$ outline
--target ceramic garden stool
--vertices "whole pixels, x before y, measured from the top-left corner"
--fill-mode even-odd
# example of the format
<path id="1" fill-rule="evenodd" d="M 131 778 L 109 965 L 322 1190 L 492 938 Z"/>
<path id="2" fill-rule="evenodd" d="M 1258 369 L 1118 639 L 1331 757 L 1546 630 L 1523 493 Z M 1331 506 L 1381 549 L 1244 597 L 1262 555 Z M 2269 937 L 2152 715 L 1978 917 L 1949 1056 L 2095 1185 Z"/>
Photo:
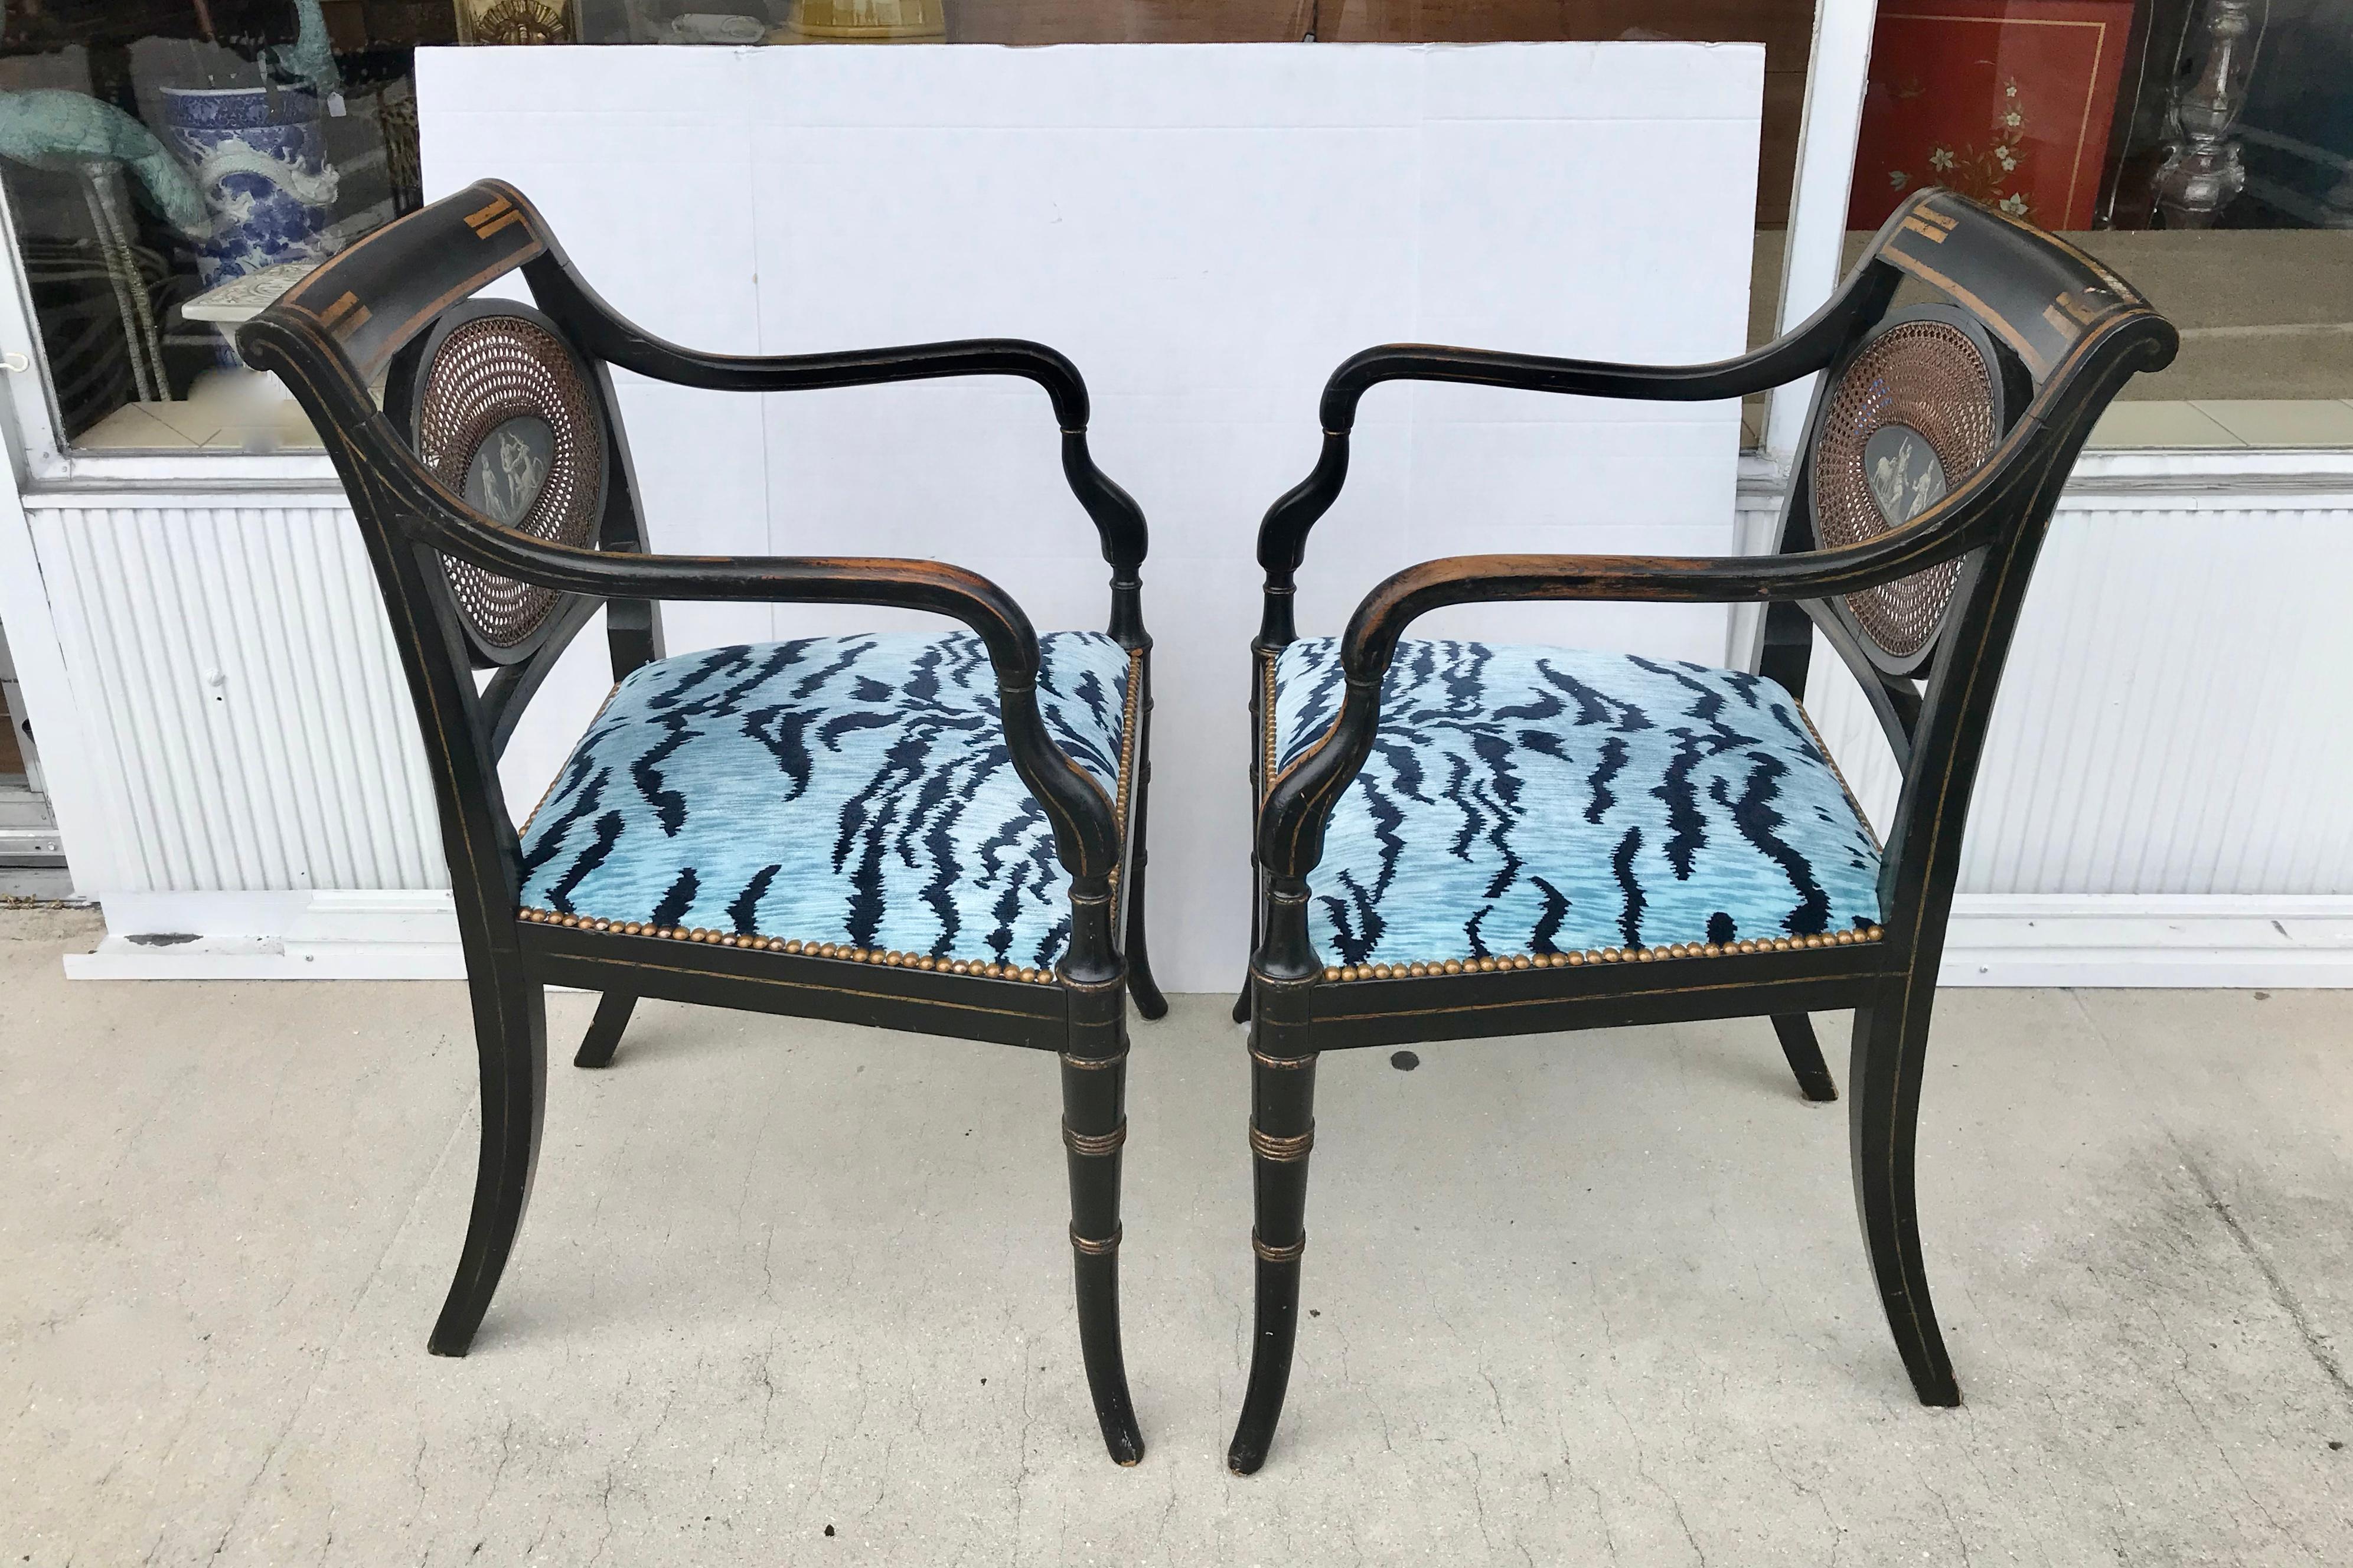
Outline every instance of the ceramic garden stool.
<path id="1" fill-rule="evenodd" d="M 483 1127 L 478 1187 L 459 1269 L 429 1344 L 463 1355 L 489 1307 L 524 1210 L 539 1152 L 545 1076 L 543 986 L 567 984 L 603 996 L 575 1065 L 607 1067 L 640 995 L 1026 1046 L 1059 1056 L 1081 1345 L 1098 1420 L 1113 1458 L 1133 1464 L 1144 1452 L 1124 1371 L 1116 1297 L 1128 992 L 1148 1017 L 1166 1011 L 1148 973 L 1143 917 L 1151 648 L 1139 605 L 1145 521 L 1087 453 L 1087 390 L 1068 359 L 1035 342 L 982 340 L 847 353 L 733 358 L 663 343 L 614 314 L 571 267 L 538 212 L 512 187 L 486 180 L 382 229 L 313 272 L 239 331 L 247 360 L 284 378 L 333 454 L 376 571 L 434 777 L 477 1025 Z M 974 573 L 926 560 L 674 557 L 649 553 L 607 367 L 690 387 L 761 393 L 974 374 L 1025 377 L 1044 388 L 1058 423 L 1063 469 L 1113 567 L 1107 631 L 1039 633 L 1006 593 Z M 519 834 L 496 772 L 505 741 L 554 661 L 598 608 L 606 610 L 616 688 Z M 812 637 L 664 657 L 657 604 L 662 599 L 857 604 L 925 610 L 964 624 L 955 634 Z M 468 297 L 518 268 L 539 308 Z"/>
<path id="2" fill-rule="evenodd" d="M 1929 191 L 1892 216 L 1830 303 L 1779 342 L 1720 364 L 1659 369 L 1424 346 L 1376 347 L 1343 363 L 1323 394 L 1324 451 L 1312 475 L 1271 506 L 1259 535 L 1265 595 L 1251 701 L 1257 881 L 1255 954 L 1237 1014 L 1250 1020 L 1256 1276 L 1255 1352 L 1229 1466 L 1250 1473 L 1265 1460 L 1285 1395 L 1297 1324 L 1315 1062 L 1323 1049 L 1741 1016 L 1769 1016 L 1805 1096 L 1836 1098 L 1807 1014 L 1855 1009 L 1848 1090 L 1853 1181 L 1869 1258 L 1903 1361 L 1924 1404 L 1959 1399 L 1925 1282 L 1914 1199 L 1915 1132 L 1927 1029 L 1970 794 L 2005 656 L 2057 496 L 2092 426 L 2130 374 L 2170 363 L 2177 334 L 2123 279 L 2059 239 L 1947 192 Z M 1689 401 L 1734 399 L 1821 372 L 1776 553 L 1749 559 L 1478 555 L 1426 562 L 1394 575 L 1363 600 L 1341 637 L 1299 638 L 1291 605 L 1309 531 L 1340 493 L 1359 399 L 1385 380 L 1447 381 L 1604 397 Z M 1416 617 L 1444 605 L 1535 598 L 1767 604 L 1759 674 L 1552 647 L 1405 639 Z M 1902 795 L 1883 847 L 1852 798 L 1801 705 L 1813 630 L 1860 681 L 1902 768 Z M 1906 281 L 1945 302 L 1891 309 Z"/>

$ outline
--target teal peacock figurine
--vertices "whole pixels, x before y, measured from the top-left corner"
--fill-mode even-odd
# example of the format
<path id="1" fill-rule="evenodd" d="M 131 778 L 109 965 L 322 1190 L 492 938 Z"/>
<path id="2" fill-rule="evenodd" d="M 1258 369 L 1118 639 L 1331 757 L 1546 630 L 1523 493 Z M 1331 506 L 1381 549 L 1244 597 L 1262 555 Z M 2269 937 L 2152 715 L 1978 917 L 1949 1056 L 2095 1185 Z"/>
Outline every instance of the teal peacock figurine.
<path id="1" fill-rule="evenodd" d="M 298 37 L 292 44 L 261 50 L 261 62 L 279 80 L 303 85 L 323 101 L 341 90 L 342 82 L 320 0 L 295 0 L 298 16 Z"/>

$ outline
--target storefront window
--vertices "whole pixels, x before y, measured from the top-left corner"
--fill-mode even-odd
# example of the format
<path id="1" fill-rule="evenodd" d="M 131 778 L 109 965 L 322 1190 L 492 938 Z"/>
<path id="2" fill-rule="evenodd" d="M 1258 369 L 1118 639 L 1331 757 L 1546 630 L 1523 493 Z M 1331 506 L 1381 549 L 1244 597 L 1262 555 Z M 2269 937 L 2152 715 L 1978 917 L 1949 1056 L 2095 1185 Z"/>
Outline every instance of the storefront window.
<path id="1" fill-rule="evenodd" d="M 454 41 L 456 18 L 446 4 L 339 0 L 50 0 L 8 6 L 0 45 L 0 172 L 38 334 L 57 438 L 85 448 L 277 450 L 317 447 L 316 437 L 280 390 L 240 366 L 227 336 L 237 320 L 310 267 L 420 202 L 412 57 L 416 45 Z"/>
<path id="2" fill-rule="evenodd" d="M 2105 446 L 2353 446 L 2353 0 L 1882 0 L 1849 216 L 1857 244 L 1914 189 L 1941 184 L 2066 235 L 2142 288 L 2182 331 L 2182 353 L 2166 374 L 2135 378 L 2096 439 Z"/>
<path id="3" fill-rule="evenodd" d="M 8 7 L 0 38 L 0 171 L 40 340 L 57 439 L 82 449 L 289 450 L 318 445 L 290 401 L 237 364 L 228 332 L 295 276 L 421 200 L 412 66 L 417 46 L 464 42 L 723 45 L 1261 41 L 1416 42 L 1649 38 L 1762 42 L 1767 53 L 1753 338 L 1770 335 L 1814 23 L 1812 0 L 49 0 Z M 2353 0 L 1882 0 L 1849 213 L 1854 246 L 1912 191 L 1946 184 L 2073 237 L 2148 290 L 2185 332 L 2177 365 L 2125 395 L 2166 407 L 2113 414 L 2104 435 L 2128 446 L 2353 443 Z"/>
<path id="4" fill-rule="evenodd" d="M 8 6 L 0 37 L 0 172 L 46 367 L 50 419 L 58 444 L 83 450 L 315 451 L 319 442 L 280 388 L 240 365 L 229 338 L 235 327 L 309 268 L 421 201 L 412 68 L 417 47 L 453 43 L 739 45 L 1153 43 L 1297 41 L 1399 43 L 1635 39 L 1763 42 L 1767 55 L 1758 205 L 1759 254 L 1778 254 L 1799 135 L 1812 25 L 1811 0 L 1601 0 L 1571 7 L 1545 0 L 45 0 Z"/>

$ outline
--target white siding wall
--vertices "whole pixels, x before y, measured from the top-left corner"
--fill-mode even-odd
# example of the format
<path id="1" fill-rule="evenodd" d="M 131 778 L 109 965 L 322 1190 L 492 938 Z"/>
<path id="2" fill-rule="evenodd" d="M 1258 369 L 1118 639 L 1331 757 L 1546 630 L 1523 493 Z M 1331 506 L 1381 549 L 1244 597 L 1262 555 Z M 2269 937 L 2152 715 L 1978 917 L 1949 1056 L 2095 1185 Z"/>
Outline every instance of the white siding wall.
<path id="1" fill-rule="evenodd" d="M 2353 976 L 2353 815 L 2345 808 L 2353 747 L 2343 672 L 2353 668 L 2353 619 L 2343 593 L 2353 562 L 2353 494 L 2310 498 L 2073 496 L 2058 519 L 2021 626 L 1972 817 L 1948 979 L 2183 984 L 2172 950 L 2202 956 L 2210 984 L 2281 984 Z M 453 973 L 448 927 L 431 917 L 447 879 L 421 748 L 353 521 L 339 505 L 47 507 L 33 497 L 26 513 L 105 828 L 100 854 L 75 857 L 79 884 L 106 899 L 114 930 L 232 932 L 236 973 Z M 1172 963 L 1161 977 L 1172 990 L 1222 990 L 1246 945 L 1246 908 L 1189 888 L 1242 855 L 1240 842 L 1170 842 L 1184 816 L 1155 810 L 1155 910 L 1164 925 L 1181 909 L 1208 909 L 1232 929 L 1194 931 L 1188 952 L 1234 955 L 1234 964 Z M 1868 808 L 1884 824 L 1894 800 L 1893 761 L 1852 685 L 1827 649 L 1818 651 L 1810 708 Z M 224 973 L 206 950 L 120 948 L 84 973 Z M 1164 626 L 1164 688 L 1225 668 Z M 525 810 L 564 744 L 554 732 L 528 737 L 532 779 L 510 778 L 513 807 Z M 332 959 L 381 937 L 408 956 Z M 331 900 L 301 897 L 330 889 L 371 895 Z M 575 657 L 602 659 L 592 633 Z"/>
<path id="2" fill-rule="evenodd" d="M 340 506 L 45 509 L 34 504 L 26 512 L 110 829 L 113 868 L 95 878 L 75 868 L 83 889 L 102 893 L 447 888 L 432 790 L 378 591 L 352 515 Z"/>
<path id="3" fill-rule="evenodd" d="M 2312 895 L 2353 893 L 2353 816 L 2345 809 L 2353 765 L 2353 703 L 2343 692 L 2344 671 L 2353 668 L 2353 621 L 2344 593 L 2353 558 L 2353 507 L 2313 503 L 2246 507 L 2203 499 L 2073 498 L 2055 519 L 2021 621 L 1992 724 L 1965 848 L 1962 891 L 2002 895 Z M 1817 642 L 1810 707 L 1864 805 L 1883 830 L 1893 815 L 1897 784 L 1893 759 L 1860 693 L 1834 655 Z"/>

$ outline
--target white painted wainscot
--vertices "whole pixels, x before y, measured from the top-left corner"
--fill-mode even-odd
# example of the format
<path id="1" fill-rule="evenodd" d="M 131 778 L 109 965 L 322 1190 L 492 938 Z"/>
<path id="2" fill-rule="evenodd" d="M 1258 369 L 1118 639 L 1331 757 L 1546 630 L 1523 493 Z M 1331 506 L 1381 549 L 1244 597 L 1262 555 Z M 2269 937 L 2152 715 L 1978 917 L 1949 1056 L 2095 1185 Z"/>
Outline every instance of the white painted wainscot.
<path id="1" fill-rule="evenodd" d="M 2353 572 L 2353 456 L 2133 452 L 2088 456 L 2057 521 L 2021 628 L 1978 795 L 1944 976 L 1946 984 L 2286 986 L 2353 984 L 2353 729 L 2341 684 L 2353 653 L 2343 585 Z M 69 972 L 90 978 L 455 976 L 460 973 L 430 785 L 355 524 L 332 492 L 245 496 L 27 495 L 24 521 L 73 721 L 44 751 L 68 747 L 78 802 L 66 826 L 79 886 L 102 902 L 110 935 Z M 1173 990 L 1225 990 L 1244 963 L 1243 872 L 1238 835 L 1223 844 L 1157 845 L 1156 866 L 1198 868 L 1183 906 L 1231 910 L 1224 960 L 1162 976 Z M 1883 823 L 1893 800 L 1893 763 L 1858 696 L 1826 651 L 1817 658 L 1811 707 L 1860 795 Z M 1771 476 L 1751 458 L 1739 497 L 1742 531 L 1754 547 L 1769 535 L 1779 496 Z M 1164 930 L 1181 902 L 1173 889 L 1154 900 Z M 537 781 L 515 778 L 510 798 L 535 799 Z M 517 750 L 549 755 L 555 732 Z M 579 649 L 602 657 L 593 628 Z"/>

